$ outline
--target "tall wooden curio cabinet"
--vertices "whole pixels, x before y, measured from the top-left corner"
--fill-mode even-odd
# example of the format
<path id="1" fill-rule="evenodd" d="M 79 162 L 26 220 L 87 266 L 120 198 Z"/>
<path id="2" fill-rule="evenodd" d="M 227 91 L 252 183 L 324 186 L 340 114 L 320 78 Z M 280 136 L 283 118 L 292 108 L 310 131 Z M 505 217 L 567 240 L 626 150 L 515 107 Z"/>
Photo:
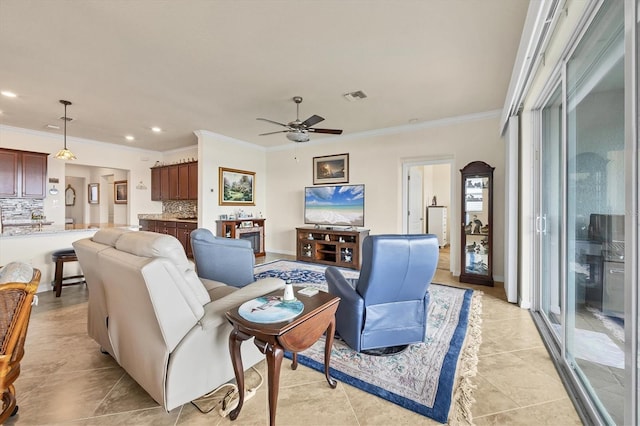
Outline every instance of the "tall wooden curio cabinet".
<path id="1" fill-rule="evenodd" d="M 461 171 L 462 198 L 461 203 L 461 271 L 459 282 L 493 286 L 492 263 L 493 241 L 492 237 L 493 231 L 493 167 L 484 162 L 477 161 L 467 164 Z"/>

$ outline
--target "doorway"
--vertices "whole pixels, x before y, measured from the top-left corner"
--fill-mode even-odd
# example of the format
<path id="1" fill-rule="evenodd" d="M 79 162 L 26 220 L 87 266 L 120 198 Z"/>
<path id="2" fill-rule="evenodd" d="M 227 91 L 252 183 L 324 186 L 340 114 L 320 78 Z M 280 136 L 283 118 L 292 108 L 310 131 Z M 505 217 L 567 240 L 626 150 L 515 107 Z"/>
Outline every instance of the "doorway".
<path id="1" fill-rule="evenodd" d="M 452 243 L 450 226 L 452 214 L 452 158 L 442 158 L 434 159 L 424 158 L 426 159 L 413 160 L 403 163 L 403 232 L 408 234 L 431 233 L 437 235 L 440 248 L 440 257 L 438 268 L 453 271 L 453 260 L 450 255 Z"/>

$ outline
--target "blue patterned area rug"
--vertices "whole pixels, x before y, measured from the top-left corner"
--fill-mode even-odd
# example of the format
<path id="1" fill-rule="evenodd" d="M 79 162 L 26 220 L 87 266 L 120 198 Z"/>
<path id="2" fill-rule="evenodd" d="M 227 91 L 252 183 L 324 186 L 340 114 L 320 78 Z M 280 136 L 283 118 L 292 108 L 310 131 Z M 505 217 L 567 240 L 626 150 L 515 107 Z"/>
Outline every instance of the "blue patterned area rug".
<path id="1" fill-rule="evenodd" d="M 428 312 L 427 332 L 424 343 L 411 345 L 403 352 L 397 355 L 377 357 L 355 352 L 342 341 L 335 338 L 331 358 L 331 375 L 336 379 L 442 423 L 457 424 L 472 424 L 471 406 L 474 401 L 472 394 L 474 386 L 471 382 L 477 371 L 477 355 L 481 339 L 481 292 L 442 285 L 432 284 L 430 288 L 431 296 Z M 291 281 L 296 285 L 311 286 L 327 291 L 324 274 L 325 266 L 301 262 L 279 260 L 255 266 L 255 278 L 276 277 Z M 324 371 L 324 337 L 297 357 L 300 363 L 322 372 Z M 359 271 L 341 269 L 346 278 L 358 278 Z"/>

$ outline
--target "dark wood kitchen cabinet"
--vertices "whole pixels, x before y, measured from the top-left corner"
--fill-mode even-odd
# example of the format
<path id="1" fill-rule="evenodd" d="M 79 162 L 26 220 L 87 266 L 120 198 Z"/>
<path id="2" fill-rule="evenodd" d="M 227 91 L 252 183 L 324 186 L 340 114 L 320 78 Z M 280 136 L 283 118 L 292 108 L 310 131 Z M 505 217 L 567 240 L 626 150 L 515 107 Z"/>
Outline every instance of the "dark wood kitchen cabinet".
<path id="1" fill-rule="evenodd" d="M 160 166 L 151 168 L 151 199 L 155 201 L 172 200 L 197 200 L 198 196 L 198 176 L 197 161 L 166 166 Z"/>
<path id="2" fill-rule="evenodd" d="M 0 149 L 0 197 L 9 198 L 45 198 L 46 192 L 47 166 L 47 158 L 49 154 L 16 150 Z"/>

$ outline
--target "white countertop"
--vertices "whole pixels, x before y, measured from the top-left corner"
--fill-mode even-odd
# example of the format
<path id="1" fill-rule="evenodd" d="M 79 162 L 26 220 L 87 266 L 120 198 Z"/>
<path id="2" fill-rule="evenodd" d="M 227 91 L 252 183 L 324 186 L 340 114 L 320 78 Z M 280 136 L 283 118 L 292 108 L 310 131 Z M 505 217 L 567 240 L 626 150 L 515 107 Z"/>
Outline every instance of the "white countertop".
<path id="1" fill-rule="evenodd" d="M 116 228 L 139 229 L 138 225 L 126 225 L 102 223 L 103 224 L 78 224 L 56 225 L 47 225 L 43 224 L 41 227 L 37 224 L 33 224 L 32 226 L 4 224 L 0 238 L 7 238 L 24 237 L 62 233 L 75 232 L 115 227 Z"/>

